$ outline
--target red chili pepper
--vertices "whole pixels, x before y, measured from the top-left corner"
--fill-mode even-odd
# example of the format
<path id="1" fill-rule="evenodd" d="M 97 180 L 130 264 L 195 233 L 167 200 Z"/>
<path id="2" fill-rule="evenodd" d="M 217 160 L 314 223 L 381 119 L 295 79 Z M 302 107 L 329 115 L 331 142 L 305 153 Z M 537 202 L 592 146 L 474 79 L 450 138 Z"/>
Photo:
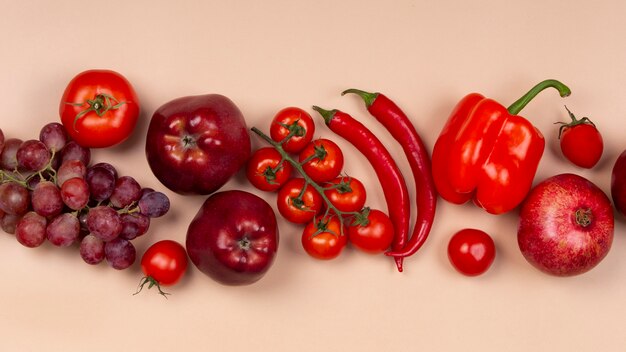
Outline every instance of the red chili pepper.
<path id="1" fill-rule="evenodd" d="M 401 145 L 406 155 L 412 171 L 415 183 L 416 191 L 417 217 L 411 238 L 401 250 L 389 251 L 386 255 L 397 257 L 403 257 L 412 255 L 417 252 L 427 239 L 433 223 L 436 209 L 437 195 L 432 175 L 430 157 L 426 148 L 416 129 L 407 116 L 392 100 L 380 93 L 371 93 L 355 89 L 348 89 L 341 94 L 355 93 L 363 99 L 369 112 L 380 122 Z"/>
<path id="2" fill-rule="evenodd" d="M 390 153 L 376 136 L 360 122 L 349 115 L 338 110 L 325 110 L 314 105 L 313 109 L 320 113 L 328 127 L 334 132 L 352 144 L 368 159 L 376 173 L 384 193 L 390 218 L 394 226 L 395 236 L 399 239 L 394 241 L 393 251 L 400 250 L 403 246 L 408 234 L 410 215 L 410 201 L 406 184 L 401 172 Z M 394 257 L 398 269 L 401 273 L 403 269 L 403 257 Z"/>
<path id="3" fill-rule="evenodd" d="M 532 184 L 545 144 L 542 134 L 527 120 L 517 115 L 527 103 L 543 90 L 550 87 L 557 89 L 562 97 L 569 96 L 570 89 L 557 80 L 546 80 L 533 87 L 529 92 L 511 105 L 508 109 L 493 100 L 488 99 L 477 93 L 469 94 L 458 103 L 443 129 L 434 147 L 432 157 L 433 176 L 438 193 L 446 200 L 453 203 L 461 204 L 472 198 L 476 204 L 492 214 L 500 214 L 512 210 L 525 198 Z"/>

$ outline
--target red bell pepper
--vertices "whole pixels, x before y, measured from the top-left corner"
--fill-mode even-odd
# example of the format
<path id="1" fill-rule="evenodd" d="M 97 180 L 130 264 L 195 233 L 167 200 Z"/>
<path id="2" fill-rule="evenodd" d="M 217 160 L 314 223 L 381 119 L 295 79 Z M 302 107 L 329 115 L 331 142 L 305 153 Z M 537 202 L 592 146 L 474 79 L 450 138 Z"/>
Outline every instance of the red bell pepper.
<path id="1" fill-rule="evenodd" d="M 531 187 L 545 144 L 542 134 L 526 119 L 517 115 L 525 105 L 544 89 L 551 87 L 557 89 L 563 98 L 571 93 L 568 87 L 556 80 L 546 80 L 533 87 L 528 93 L 511 105 L 508 109 L 495 101 L 476 93 L 469 94 L 458 103 L 448 120 L 435 144 L 432 156 L 432 165 L 435 185 L 439 194 L 446 200 L 453 203 L 460 204 L 472 199 L 476 205 L 493 214 L 501 214 L 513 209 L 523 201 Z"/>

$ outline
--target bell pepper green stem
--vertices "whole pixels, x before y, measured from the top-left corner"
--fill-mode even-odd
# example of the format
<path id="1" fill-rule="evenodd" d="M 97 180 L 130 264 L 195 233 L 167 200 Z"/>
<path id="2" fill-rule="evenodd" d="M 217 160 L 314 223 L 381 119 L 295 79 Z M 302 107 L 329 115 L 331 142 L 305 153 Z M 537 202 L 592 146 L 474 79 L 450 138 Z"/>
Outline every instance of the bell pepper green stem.
<path id="1" fill-rule="evenodd" d="M 549 79 L 541 82 L 535 86 L 523 96 L 508 107 L 508 112 L 512 115 L 516 115 L 537 95 L 542 91 L 547 88 L 553 88 L 557 89 L 561 97 L 566 97 L 571 94 L 571 90 L 567 86 L 562 83 L 558 81 L 553 79 Z"/>

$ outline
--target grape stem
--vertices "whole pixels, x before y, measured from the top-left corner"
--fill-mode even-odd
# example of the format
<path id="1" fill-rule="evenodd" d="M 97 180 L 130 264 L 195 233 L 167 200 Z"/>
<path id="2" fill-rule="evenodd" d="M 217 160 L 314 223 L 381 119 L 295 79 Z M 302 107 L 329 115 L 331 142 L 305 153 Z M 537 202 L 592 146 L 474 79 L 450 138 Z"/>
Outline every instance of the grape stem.
<path id="1" fill-rule="evenodd" d="M 56 185 L 56 172 L 52 166 L 55 154 L 55 150 L 51 151 L 50 159 L 46 165 L 41 169 L 37 171 L 33 172 L 26 176 L 22 175 L 16 167 L 13 171 L 0 170 L 0 184 L 8 182 L 13 182 L 17 183 L 26 188 L 32 191 L 33 189 L 28 184 L 31 179 L 37 176 L 39 176 L 41 180 L 46 180 L 54 182 Z M 44 176 L 45 171 L 50 173 L 49 179 Z"/>
<path id="2" fill-rule="evenodd" d="M 342 226 L 340 226 L 342 236 L 344 235 L 343 230 L 344 220 L 344 216 L 353 217 L 354 219 L 352 225 L 357 225 L 366 226 L 369 222 L 366 215 L 370 212 L 368 207 L 359 212 L 343 212 L 336 208 L 328 198 L 325 193 L 326 190 L 342 187 L 339 185 L 333 185 L 329 187 L 323 187 L 316 183 L 304 170 L 302 165 L 311 160 L 317 158 L 326 153 L 322 148 L 321 152 L 317 150 L 313 155 L 302 162 L 297 162 L 284 150 L 283 145 L 285 141 L 291 137 L 291 133 L 278 143 L 254 126 L 250 129 L 269 144 L 280 153 L 282 159 L 279 165 L 286 161 L 292 165 L 305 180 L 303 188 L 297 198 L 301 199 L 307 186 L 310 185 L 319 193 L 326 205 L 326 211 L 322 218 L 327 220 L 331 211 L 336 214 Z M 319 232 L 324 229 L 328 222 L 328 220 L 324 221 L 317 221 L 316 226 Z"/>

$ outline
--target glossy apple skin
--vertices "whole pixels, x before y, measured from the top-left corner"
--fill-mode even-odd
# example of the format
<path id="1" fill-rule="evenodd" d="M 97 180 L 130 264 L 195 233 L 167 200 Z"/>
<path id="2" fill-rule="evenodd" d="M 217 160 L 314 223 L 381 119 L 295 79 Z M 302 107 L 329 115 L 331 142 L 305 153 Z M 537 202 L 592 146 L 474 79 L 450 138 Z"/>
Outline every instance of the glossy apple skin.
<path id="1" fill-rule="evenodd" d="M 234 103 L 226 97 L 216 94 L 180 97 L 165 104 L 156 110 L 150 122 L 146 140 L 146 154 L 149 165 L 155 176 L 169 189 L 180 194 L 211 194 L 220 188 L 244 165 L 251 153 L 251 145 L 247 127 L 243 115 Z"/>
<path id="2" fill-rule="evenodd" d="M 614 217 L 610 201 L 604 192 L 594 184 L 581 176 L 570 174 L 560 174 L 547 179 L 536 186 L 530 193 L 521 208 L 518 232 L 518 245 L 523 255 L 532 265 L 546 273 L 558 276 L 571 276 L 584 273 L 596 266 L 607 254 L 611 248 L 614 232 Z"/>
<path id="3" fill-rule="evenodd" d="M 225 285 L 244 285 L 251 284 L 262 278 L 272 265 L 278 248 L 279 232 L 274 211 L 268 203 L 259 197 L 248 192 L 237 190 L 214 193 L 205 201 L 188 228 L 186 243 L 187 251 L 191 260 L 198 269 L 210 277 Z"/>
<path id="4" fill-rule="evenodd" d="M 615 208 L 623 215 L 626 215 L 626 151 L 623 151 L 617 159 L 612 170 L 611 185 L 611 194 Z"/>

